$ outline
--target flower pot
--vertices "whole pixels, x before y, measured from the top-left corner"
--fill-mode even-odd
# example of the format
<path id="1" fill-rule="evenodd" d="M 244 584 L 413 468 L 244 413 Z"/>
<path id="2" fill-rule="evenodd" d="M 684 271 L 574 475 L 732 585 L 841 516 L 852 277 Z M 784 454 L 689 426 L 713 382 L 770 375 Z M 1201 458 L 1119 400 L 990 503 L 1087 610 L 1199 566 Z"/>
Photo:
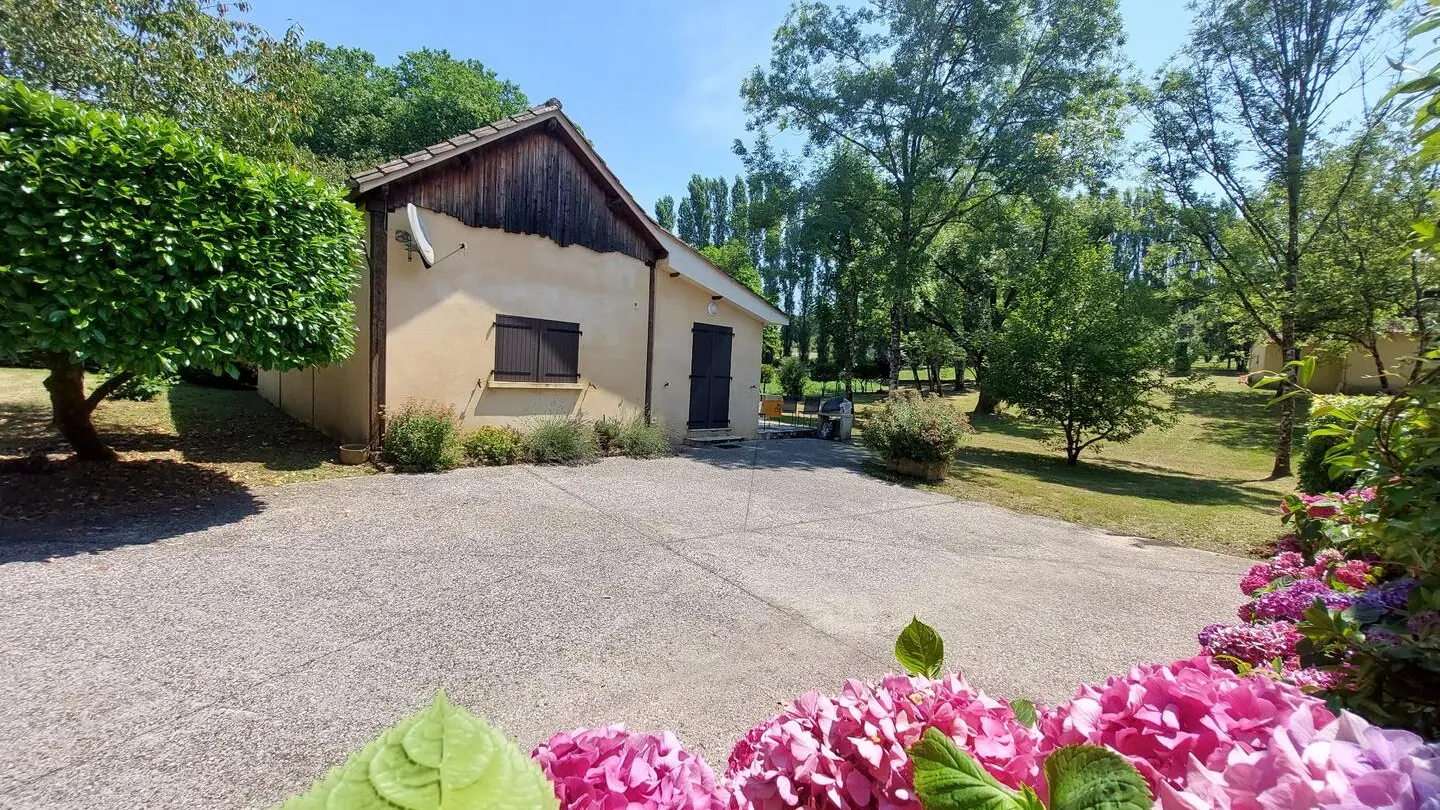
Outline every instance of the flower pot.
<path id="1" fill-rule="evenodd" d="M 894 473 L 931 482 L 938 482 L 944 480 L 949 468 L 949 461 L 920 461 L 908 459 L 891 459 L 887 465 L 888 469 Z"/>
<path id="2" fill-rule="evenodd" d="M 363 444 L 341 444 L 339 448 L 340 463 L 346 465 L 358 465 L 366 462 L 369 455 L 369 449 L 367 445 Z"/>

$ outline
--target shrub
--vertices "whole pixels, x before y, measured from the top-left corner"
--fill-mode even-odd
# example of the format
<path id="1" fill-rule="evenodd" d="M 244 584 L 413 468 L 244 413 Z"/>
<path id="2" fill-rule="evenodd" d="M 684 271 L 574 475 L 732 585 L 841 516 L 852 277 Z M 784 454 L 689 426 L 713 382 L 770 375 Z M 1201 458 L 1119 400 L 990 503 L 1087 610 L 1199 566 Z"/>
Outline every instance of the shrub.
<path id="1" fill-rule="evenodd" d="M 600 454 L 594 428 L 578 416 L 548 418 L 541 421 L 523 437 L 523 445 L 527 458 L 538 463 L 573 464 L 592 461 Z"/>
<path id="2" fill-rule="evenodd" d="M 455 411 L 452 407 L 430 403 L 410 401 L 388 418 L 382 442 L 382 448 L 388 461 L 401 469 L 430 472 L 452 469 L 460 464 L 459 434 Z"/>
<path id="3" fill-rule="evenodd" d="M 473 463 L 496 466 L 514 464 L 523 456 L 522 437 L 519 431 L 507 426 L 483 426 L 467 434 L 463 440 L 463 450 L 465 457 Z"/>
<path id="4" fill-rule="evenodd" d="M 760 370 L 760 381 L 762 385 L 768 385 L 774 381 L 775 377 L 775 367 L 767 363 L 762 363 Z"/>
<path id="5" fill-rule="evenodd" d="M 671 451 L 670 439 L 663 426 L 657 423 L 647 424 L 643 418 L 638 417 L 623 425 L 614 443 L 614 448 L 623 455 L 636 458 L 651 458 L 668 455 Z"/>
<path id="6" fill-rule="evenodd" d="M 1326 429 L 1346 424 L 1338 414 L 1343 411 L 1352 414 L 1354 418 L 1365 421 L 1372 420 L 1386 401 L 1384 397 L 1366 396 L 1332 396 L 1325 399 L 1333 411 L 1327 408 L 1309 421 L 1298 470 L 1298 487 L 1302 492 L 1313 494 L 1347 490 L 1355 484 L 1359 476 L 1359 471 L 1334 472 L 1326 461 L 1326 455 L 1335 447 L 1346 441 L 1344 437 L 1330 434 Z"/>
<path id="7" fill-rule="evenodd" d="M 110 399 L 144 402 L 153 401 L 178 381 L 173 375 L 161 374 L 159 375 L 136 375 L 120 385 L 108 395 Z"/>
<path id="8" fill-rule="evenodd" d="M 948 461 L 959 447 L 968 428 L 968 420 L 947 401 L 933 396 L 924 396 L 911 389 L 903 389 L 890 395 L 881 406 L 871 411 L 860 438 L 863 445 L 884 460 L 908 460 L 925 462 Z"/>
<path id="9" fill-rule="evenodd" d="M 797 357 L 793 356 L 787 356 L 781 362 L 778 368 L 777 375 L 782 392 L 786 397 L 797 398 L 803 397 L 808 378 L 808 368 L 806 362 Z"/>
<path id="10" fill-rule="evenodd" d="M 617 451 L 616 443 L 625 425 L 620 420 L 610 417 L 604 417 L 594 423 L 594 432 L 599 451 L 604 454 L 608 454 Z"/>

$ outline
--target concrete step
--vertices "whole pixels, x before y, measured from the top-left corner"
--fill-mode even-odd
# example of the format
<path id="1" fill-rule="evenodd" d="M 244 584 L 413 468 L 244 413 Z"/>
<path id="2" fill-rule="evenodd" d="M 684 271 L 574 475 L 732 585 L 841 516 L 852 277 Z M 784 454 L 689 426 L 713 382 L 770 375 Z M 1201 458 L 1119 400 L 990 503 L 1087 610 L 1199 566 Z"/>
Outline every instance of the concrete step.
<path id="1" fill-rule="evenodd" d="M 728 429 L 698 429 L 689 430 L 683 440 L 683 444 L 690 446 L 720 446 L 734 444 L 745 441 L 743 437 L 736 436 Z"/>

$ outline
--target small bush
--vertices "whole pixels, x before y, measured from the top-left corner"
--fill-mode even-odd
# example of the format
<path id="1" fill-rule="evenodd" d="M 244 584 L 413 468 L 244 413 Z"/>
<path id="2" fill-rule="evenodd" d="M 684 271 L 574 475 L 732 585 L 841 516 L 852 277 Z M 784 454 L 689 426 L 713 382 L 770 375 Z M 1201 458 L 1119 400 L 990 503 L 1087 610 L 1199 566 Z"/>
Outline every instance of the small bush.
<path id="1" fill-rule="evenodd" d="M 775 377 L 775 367 L 767 363 L 762 363 L 760 370 L 760 381 L 762 385 L 768 385 L 774 381 Z"/>
<path id="2" fill-rule="evenodd" d="M 389 417 L 382 441 L 382 448 L 388 461 L 403 469 L 431 472 L 452 469 L 460 465 L 459 431 L 454 408 L 433 403 L 410 401 Z"/>
<path id="3" fill-rule="evenodd" d="M 1324 458 L 1331 449 L 1344 441 L 1343 437 L 1314 434 L 1319 428 L 1341 424 L 1346 424 L 1332 412 L 1311 419 L 1306 426 L 1306 437 L 1298 470 L 1298 488 L 1309 495 L 1337 491 L 1344 491 L 1355 485 L 1359 476 L 1358 472 L 1333 476 Z M 1387 398 L 1375 396 L 1332 396 L 1325 399 L 1335 407 L 1358 415 L 1362 421 L 1373 420 Z"/>
<path id="4" fill-rule="evenodd" d="M 592 461 L 600 454 L 595 429 L 581 418 L 572 416 L 549 418 L 541 421 L 523 437 L 523 446 L 527 457 L 536 463 L 574 464 Z"/>
<path id="5" fill-rule="evenodd" d="M 603 455 L 618 451 L 616 443 L 625 425 L 617 419 L 609 417 L 604 417 L 594 423 L 594 431 L 599 450 Z"/>
<path id="6" fill-rule="evenodd" d="M 803 397 L 805 388 L 809 378 L 807 364 L 799 358 L 794 356 L 787 356 L 781 362 L 777 371 L 777 376 L 783 395 L 792 398 L 798 398 Z"/>
<path id="7" fill-rule="evenodd" d="M 878 408 L 871 411 L 860 438 L 862 444 L 884 460 L 909 460 L 925 462 L 950 460 L 969 429 L 968 420 L 947 401 L 937 397 L 921 395 L 912 389 L 903 389 L 893 394 Z"/>
<path id="8" fill-rule="evenodd" d="M 652 458 L 667 455 L 672 451 L 669 437 L 661 424 L 647 424 L 644 419 L 638 417 L 623 425 L 613 447 L 621 454 L 635 458 Z"/>
<path id="9" fill-rule="evenodd" d="M 153 401 L 178 381 L 174 376 L 166 375 L 153 376 L 149 375 L 137 375 L 115 389 L 110 395 L 109 399 L 143 402 Z"/>
<path id="10" fill-rule="evenodd" d="M 511 427 L 491 426 L 483 426 L 465 435 L 463 442 L 463 451 L 465 456 L 471 463 L 492 466 L 502 466 L 516 463 L 523 456 L 522 437 L 519 431 Z"/>

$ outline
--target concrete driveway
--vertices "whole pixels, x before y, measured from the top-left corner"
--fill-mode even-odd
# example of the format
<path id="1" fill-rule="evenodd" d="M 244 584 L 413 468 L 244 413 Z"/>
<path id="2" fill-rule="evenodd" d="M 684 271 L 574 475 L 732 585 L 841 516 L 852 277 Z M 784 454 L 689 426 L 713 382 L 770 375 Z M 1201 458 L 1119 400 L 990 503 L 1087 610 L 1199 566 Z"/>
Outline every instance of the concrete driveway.
<path id="1" fill-rule="evenodd" d="M 877 481 L 859 472 L 857 450 L 818 441 L 792 439 L 653 461 L 609 460 L 588 467 L 468 469 L 442 475 L 369 477 L 265 491 L 257 508 L 172 515 L 0 544 L 0 808 L 265 807 L 298 790 L 444 686 L 453 700 L 497 722 L 527 747 L 561 728 L 625 721 L 636 728 L 670 727 L 721 770 L 730 745 L 743 731 L 807 688 L 837 689 L 846 676 L 876 676 L 890 670 L 893 635 L 916 613 L 944 633 L 951 662 L 988 692 L 1054 702 L 1077 685 L 1138 662 L 1192 655 L 1199 626 L 1232 617 L 1244 560 L 1135 540 Z"/>

